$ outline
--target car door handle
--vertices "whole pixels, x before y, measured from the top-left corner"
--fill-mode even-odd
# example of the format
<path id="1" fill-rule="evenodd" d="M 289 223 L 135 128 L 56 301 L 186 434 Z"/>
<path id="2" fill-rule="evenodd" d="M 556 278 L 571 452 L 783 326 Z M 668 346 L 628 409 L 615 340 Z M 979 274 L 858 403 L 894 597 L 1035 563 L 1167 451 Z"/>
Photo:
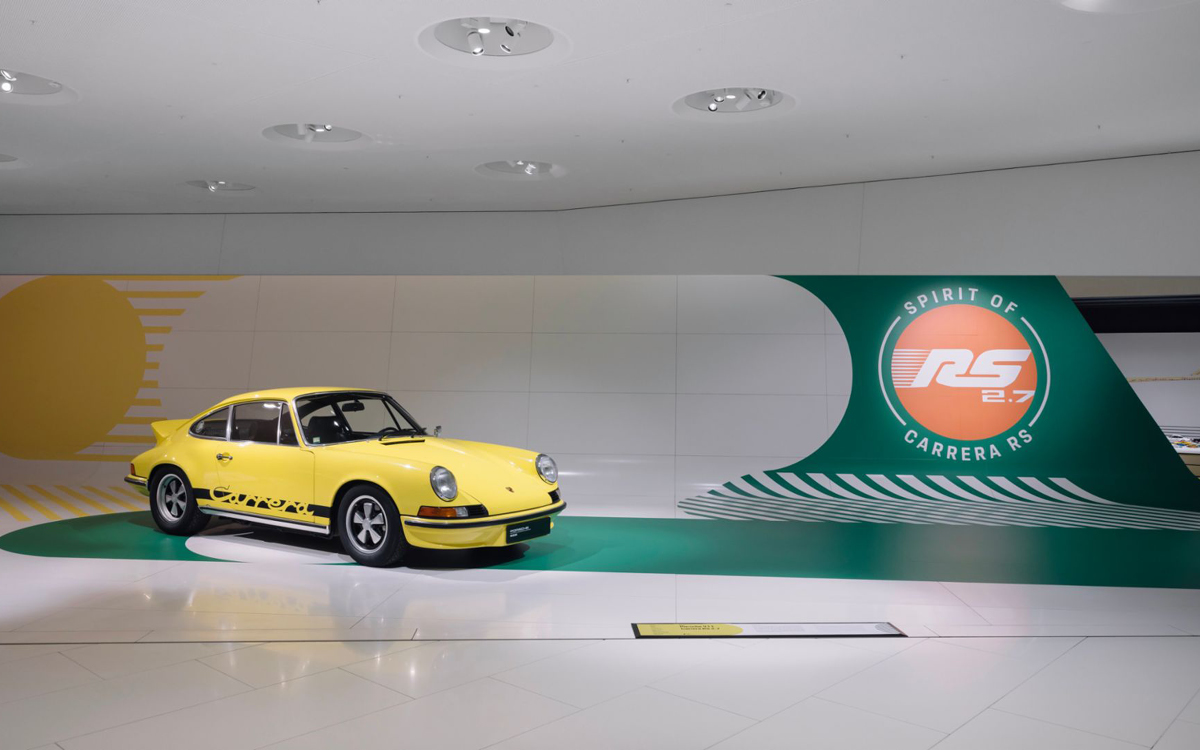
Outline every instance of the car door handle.
<path id="1" fill-rule="evenodd" d="M 222 461 L 231 461 L 233 457 L 231 454 L 223 453 L 217 453 L 216 456 L 217 460 Z"/>

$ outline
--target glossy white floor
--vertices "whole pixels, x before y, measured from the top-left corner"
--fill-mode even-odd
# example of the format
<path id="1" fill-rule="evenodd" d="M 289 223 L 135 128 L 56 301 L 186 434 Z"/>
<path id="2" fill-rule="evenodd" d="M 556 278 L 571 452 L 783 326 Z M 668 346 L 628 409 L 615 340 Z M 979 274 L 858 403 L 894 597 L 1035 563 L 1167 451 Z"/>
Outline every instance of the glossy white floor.
<path id="1" fill-rule="evenodd" d="M 0 748 L 79 748 L 550 748 L 991 748 L 1196 748 L 1200 742 L 1200 590 L 1186 590 L 499 570 L 384 570 L 305 563 L 329 559 L 300 545 L 247 542 L 236 553 L 252 562 L 170 562 L 31 557 L 0 552 L 0 741 Z M 813 621 L 890 620 L 912 636 L 908 639 L 633 641 L 631 621 Z"/>
<path id="2" fill-rule="evenodd" d="M 1200 639 L 1192 637 L 1041 638 L 695 641 L 601 640 L 41 645 L 0 646 L 0 749 L 265 748 L 603 748 L 822 748 L 1056 750 L 1076 748 L 1190 750 L 1200 745 Z"/>

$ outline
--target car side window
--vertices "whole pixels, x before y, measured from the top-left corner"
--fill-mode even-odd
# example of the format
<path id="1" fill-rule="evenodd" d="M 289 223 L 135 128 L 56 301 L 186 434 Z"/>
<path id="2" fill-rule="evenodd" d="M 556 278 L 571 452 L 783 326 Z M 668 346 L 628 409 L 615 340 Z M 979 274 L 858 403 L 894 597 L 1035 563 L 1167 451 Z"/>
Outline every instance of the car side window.
<path id="1" fill-rule="evenodd" d="M 275 444 L 278 442 L 278 429 L 282 403 L 278 402 L 252 402 L 233 406 L 233 414 L 231 434 L 231 440 L 238 441 Z"/>
<path id="2" fill-rule="evenodd" d="M 289 445 L 296 446 L 298 443 L 293 422 L 290 411 L 286 405 L 283 405 L 281 409 L 279 432 L 279 441 L 281 445 Z"/>
<path id="3" fill-rule="evenodd" d="M 191 434 L 201 437 L 217 439 L 227 439 L 228 420 L 230 411 L 229 407 L 224 407 L 198 420 L 191 429 Z"/>

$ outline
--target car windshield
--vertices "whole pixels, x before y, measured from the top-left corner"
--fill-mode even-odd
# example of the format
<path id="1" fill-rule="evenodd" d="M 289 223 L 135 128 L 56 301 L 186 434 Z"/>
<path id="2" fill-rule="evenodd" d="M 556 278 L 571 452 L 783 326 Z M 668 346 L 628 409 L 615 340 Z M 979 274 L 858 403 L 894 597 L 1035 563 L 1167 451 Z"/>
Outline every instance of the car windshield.
<path id="1" fill-rule="evenodd" d="M 424 431 L 401 406 L 385 394 L 366 392 L 340 392 L 299 397 L 296 401 L 296 410 L 304 437 L 309 444 L 322 445 L 395 436 L 424 435 Z"/>

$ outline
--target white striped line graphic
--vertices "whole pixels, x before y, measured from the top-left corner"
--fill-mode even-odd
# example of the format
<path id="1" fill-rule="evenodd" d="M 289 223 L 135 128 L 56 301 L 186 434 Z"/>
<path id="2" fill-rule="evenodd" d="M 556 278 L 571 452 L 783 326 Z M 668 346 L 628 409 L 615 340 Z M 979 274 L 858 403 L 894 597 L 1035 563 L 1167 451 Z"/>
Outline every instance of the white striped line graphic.
<path id="1" fill-rule="evenodd" d="M 858 475 L 809 473 L 804 476 L 778 470 L 747 475 L 701 495 L 681 500 L 679 506 L 689 515 L 701 518 L 854 523 L 885 523 L 1131 529 L 1200 530 L 1200 513 L 1117 503 L 1090 493 L 1065 478 L 1006 477 L 961 475 L 957 477 L 898 475 L 894 478 L 879 474 Z"/>

